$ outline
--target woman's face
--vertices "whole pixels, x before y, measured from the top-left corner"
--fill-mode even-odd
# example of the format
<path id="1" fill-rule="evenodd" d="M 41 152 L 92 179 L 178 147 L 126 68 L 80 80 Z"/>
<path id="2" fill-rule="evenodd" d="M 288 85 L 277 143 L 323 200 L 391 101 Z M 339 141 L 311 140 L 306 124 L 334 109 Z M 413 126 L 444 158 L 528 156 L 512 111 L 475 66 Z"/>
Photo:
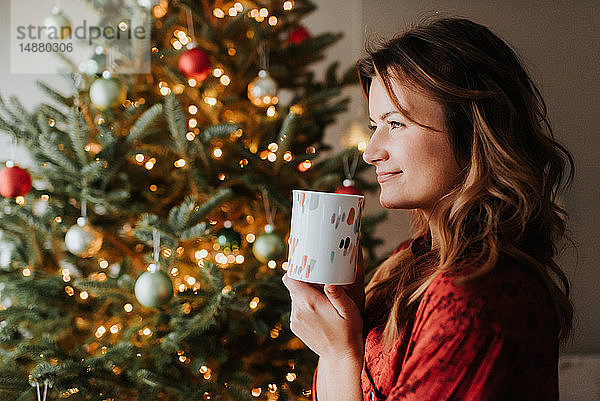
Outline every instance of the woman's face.
<path id="1" fill-rule="evenodd" d="M 375 77 L 372 81 L 369 93 L 369 110 L 371 126 L 374 131 L 363 155 L 365 162 L 376 166 L 377 178 L 381 187 L 380 202 L 383 207 L 397 209 L 421 209 L 428 215 L 436 202 L 450 190 L 455 183 L 461 167 L 456 163 L 446 131 L 442 106 L 405 86 L 394 84 L 394 91 L 400 103 L 410 114 L 412 118 L 423 124 L 442 131 L 438 132 L 422 128 L 401 115 L 388 96 L 381 78 Z"/>

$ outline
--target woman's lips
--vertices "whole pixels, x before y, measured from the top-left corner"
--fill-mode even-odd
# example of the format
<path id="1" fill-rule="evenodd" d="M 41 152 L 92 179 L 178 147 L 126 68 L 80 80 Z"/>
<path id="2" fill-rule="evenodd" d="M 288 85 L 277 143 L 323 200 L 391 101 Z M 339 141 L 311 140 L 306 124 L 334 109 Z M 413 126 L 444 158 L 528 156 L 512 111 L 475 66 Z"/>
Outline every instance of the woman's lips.
<path id="1" fill-rule="evenodd" d="M 377 174 L 377 181 L 380 183 L 387 181 L 397 175 L 402 173 L 402 171 L 398 172 L 388 173 L 381 174 Z"/>

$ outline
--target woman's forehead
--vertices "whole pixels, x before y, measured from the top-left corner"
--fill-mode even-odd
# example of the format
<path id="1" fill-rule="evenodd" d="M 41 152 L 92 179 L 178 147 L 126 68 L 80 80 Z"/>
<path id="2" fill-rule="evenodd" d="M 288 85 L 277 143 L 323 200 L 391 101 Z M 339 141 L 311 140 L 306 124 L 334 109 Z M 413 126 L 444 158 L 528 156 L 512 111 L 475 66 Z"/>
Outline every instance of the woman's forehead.
<path id="1" fill-rule="evenodd" d="M 416 90 L 413 86 L 401 84 L 396 80 L 392 80 L 391 84 L 393 92 L 400 106 L 412 117 L 426 124 L 439 127 L 440 123 L 444 122 L 443 108 L 439 103 L 424 95 L 422 91 Z M 377 119 L 382 115 L 392 110 L 402 114 L 405 114 L 397 108 L 387 91 L 382 79 L 378 77 L 373 77 L 370 88 L 369 97 L 369 110 L 371 119 Z"/>

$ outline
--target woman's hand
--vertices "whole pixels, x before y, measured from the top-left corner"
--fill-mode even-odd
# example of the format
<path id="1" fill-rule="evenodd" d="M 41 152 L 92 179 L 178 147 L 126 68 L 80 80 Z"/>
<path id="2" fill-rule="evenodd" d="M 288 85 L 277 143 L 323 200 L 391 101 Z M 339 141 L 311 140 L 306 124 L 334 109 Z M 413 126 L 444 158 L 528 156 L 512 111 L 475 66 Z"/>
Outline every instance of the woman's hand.
<path id="1" fill-rule="evenodd" d="M 364 267 L 362 252 L 359 247 L 359 258 L 357 278 L 354 284 L 345 286 L 331 285 L 320 286 L 292 279 L 285 274 L 282 279 L 290 293 L 292 304 L 290 318 L 290 327 L 293 333 L 320 357 L 336 359 L 349 357 L 362 359 L 364 350 L 362 334 L 363 322 L 361 314 L 364 307 Z"/>

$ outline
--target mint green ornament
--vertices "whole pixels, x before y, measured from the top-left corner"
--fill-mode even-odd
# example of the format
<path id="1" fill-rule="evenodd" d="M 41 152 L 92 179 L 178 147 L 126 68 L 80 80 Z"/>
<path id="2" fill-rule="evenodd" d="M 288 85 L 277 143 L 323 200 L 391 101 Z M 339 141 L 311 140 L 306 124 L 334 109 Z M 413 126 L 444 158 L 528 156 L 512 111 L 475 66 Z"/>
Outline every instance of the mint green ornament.
<path id="1" fill-rule="evenodd" d="M 216 234 L 217 239 L 217 243 L 223 248 L 228 247 L 231 249 L 235 248 L 239 248 L 242 240 L 241 234 L 231 227 L 231 221 L 226 221 L 224 227 L 225 228 L 220 229 Z"/>
<path id="2" fill-rule="evenodd" d="M 158 269 L 158 265 L 153 263 L 149 267 L 150 270 L 143 273 L 139 276 L 135 284 L 135 295 L 139 303 L 150 308 L 157 308 L 169 302 L 173 296 L 173 286 L 170 277 L 164 272 Z"/>

